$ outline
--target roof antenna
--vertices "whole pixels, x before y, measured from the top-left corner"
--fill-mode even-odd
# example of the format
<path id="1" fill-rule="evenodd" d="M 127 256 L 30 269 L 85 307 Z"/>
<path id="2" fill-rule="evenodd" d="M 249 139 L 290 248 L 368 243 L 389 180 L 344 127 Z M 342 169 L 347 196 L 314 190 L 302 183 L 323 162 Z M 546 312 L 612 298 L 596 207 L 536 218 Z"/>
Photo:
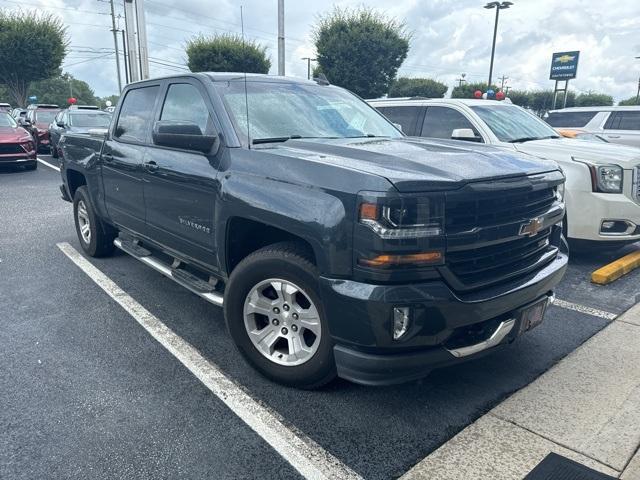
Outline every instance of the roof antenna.
<path id="1" fill-rule="evenodd" d="M 247 85 L 246 58 L 246 46 L 244 32 L 243 11 L 243 7 L 241 4 L 240 8 L 241 22 L 241 27 L 243 50 L 245 59 L 244 70 L 244 79 L 245 101 L 246 110 L 247 128 L 247 141 L 248 149 L 251 149 L 250 130 L 249 112 L 248 99 Z"/>

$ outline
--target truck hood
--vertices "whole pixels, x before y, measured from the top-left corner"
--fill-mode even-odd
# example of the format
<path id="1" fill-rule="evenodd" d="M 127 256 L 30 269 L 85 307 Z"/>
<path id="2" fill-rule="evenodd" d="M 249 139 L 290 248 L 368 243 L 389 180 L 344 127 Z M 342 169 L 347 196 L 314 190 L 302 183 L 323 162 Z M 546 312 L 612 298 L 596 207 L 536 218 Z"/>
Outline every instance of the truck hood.
<path id="1" fill-rule="evenodd" d="M 405 138 L 310 139 L 290 140 L 281 144 L 268 144 L 270 153 L 320 162 L 379 175 L 387 179 L 401 192 L 409 192 L 441 190 L 458 188 L 468 182 L 536 174 L 559 169 L 557 163 L 484 145 L 438 140 L 405 137 Z"/>
<path id="2" fill-rule="evenodd" d="M 529 141 L 521 144 L 515 144 L 516 150 L 547 159 L 559 161 L 570 161 L 570 157 L 585 160 L 595 164 L 616 164 L 626 169 L 631 169 L 640 163 L 640 149 L 632 147 L 601 142 L 584 141 L 566 138 L 558 138 Z"/>

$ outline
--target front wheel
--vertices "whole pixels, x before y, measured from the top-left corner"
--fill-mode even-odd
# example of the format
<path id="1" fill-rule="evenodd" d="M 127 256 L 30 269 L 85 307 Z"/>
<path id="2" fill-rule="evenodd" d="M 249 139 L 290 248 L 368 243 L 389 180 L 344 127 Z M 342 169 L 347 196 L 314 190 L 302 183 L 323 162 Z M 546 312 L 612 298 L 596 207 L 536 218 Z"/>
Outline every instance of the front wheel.
<path id="1" fill-rule="evenodd" d="M 108 256 L 113 252 L 114 248 L 113 242 L 118 232 L 112 227 L 102 222 L 96 214 L 89 196 L 86 186 L 81 186 L 76 190 L 73 203 L 75 224 L 78 237 L 82 248 L 89 256 L 96 257 Z"/>
<path id="2" fill-rule="evenodd" d="M 227 285 L 224 305 L 227 327 L 240 352 L 254 368 L 270 379 L 286 385 L 307 389 L 319 387 L 331 381 L 336 375 L 332 344 L 322 303 L 318 294 L 317 271 L 305 249 L 294 243 L 280 243 L 258 250 L 243 260 L 234 270 Z"/>

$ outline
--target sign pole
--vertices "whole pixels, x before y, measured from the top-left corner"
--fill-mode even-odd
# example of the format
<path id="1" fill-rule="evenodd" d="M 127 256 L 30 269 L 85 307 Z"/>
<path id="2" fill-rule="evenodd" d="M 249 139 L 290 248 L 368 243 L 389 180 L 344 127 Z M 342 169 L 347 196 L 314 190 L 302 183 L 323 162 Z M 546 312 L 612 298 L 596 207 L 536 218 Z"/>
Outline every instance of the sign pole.
<path id="1" fill-rule="evenodd" d="M 558 91 L 558 80 L 556 80 L 555 83 L 553 101 L 552 106 L 552 110 L 555 110 L 556 106 L 557 97 Z"/>
<path id="2" fill-rule="evenodd" d="M 566 80 L 565 83 L 564 97 L 563 104 L 563 108 L 566 108 L 568 93 L 568 88 L 569 80 Z"/>

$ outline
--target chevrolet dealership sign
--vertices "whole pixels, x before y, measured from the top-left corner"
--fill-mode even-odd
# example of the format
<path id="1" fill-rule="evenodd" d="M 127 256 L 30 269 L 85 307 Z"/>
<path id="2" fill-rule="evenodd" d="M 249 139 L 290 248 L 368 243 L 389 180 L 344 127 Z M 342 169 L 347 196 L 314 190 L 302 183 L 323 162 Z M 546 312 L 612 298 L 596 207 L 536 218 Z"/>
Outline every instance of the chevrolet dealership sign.
<path id="1" fill-rule="evenodd" d="M 579 56 L 580 51 L 574 51 L 572 52 L 561 52 L 553 53 L 552 58 L 550 74 L 550 80 L 567 80 L 576 78 Z"/>

